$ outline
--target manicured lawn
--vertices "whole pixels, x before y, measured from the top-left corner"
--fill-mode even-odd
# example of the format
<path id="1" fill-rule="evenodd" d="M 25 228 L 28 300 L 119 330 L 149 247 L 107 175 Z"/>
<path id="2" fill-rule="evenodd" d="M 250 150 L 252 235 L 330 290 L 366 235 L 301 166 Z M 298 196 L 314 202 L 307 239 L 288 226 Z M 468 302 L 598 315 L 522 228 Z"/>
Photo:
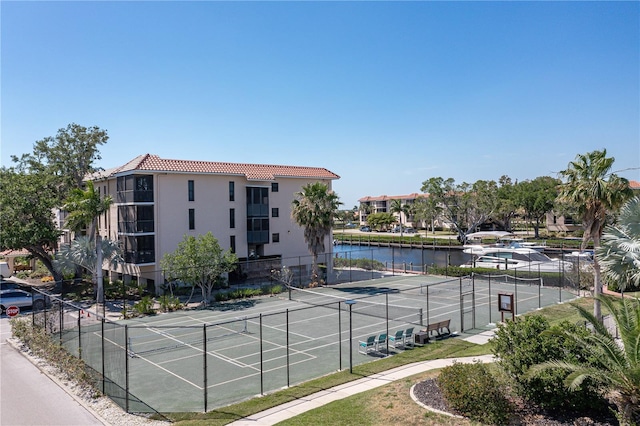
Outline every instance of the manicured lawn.
<path id="1" fill-rule="evenodd" d="M 491 353 L 491 344 L 477 345 L 453 338 L 429 344 L 423 347 L 405 351 L 400 354 L 355 367 L 353 375 L 345 371 L 326 376 L 288 389 L 205 413 L 171 413 L 167 416 L 181 426 L 223 425 L 281 404 L 366 376 L 414 362 L 434 359 L 480 355 Z M 409 390 L 412 385 L 438 373 L 431 371 L 398 381 L 382 387 L 338 401 L 300 415 L 283 423 L 287 425 L 313 425 L 326 424 L 355 425 L 410 424 L 433 425 L 470 425 L 474 423 L 435 414 L 421 408 L 412 401 L 409 395 Z M 559 304 L 532 313 L 546 316 L 552 324 L 566 320 L 574 322 L 580 318 L 571 304 Z M 592 299 L 579 299 L 576 303 L 592 310 L 593 303 Z"/>

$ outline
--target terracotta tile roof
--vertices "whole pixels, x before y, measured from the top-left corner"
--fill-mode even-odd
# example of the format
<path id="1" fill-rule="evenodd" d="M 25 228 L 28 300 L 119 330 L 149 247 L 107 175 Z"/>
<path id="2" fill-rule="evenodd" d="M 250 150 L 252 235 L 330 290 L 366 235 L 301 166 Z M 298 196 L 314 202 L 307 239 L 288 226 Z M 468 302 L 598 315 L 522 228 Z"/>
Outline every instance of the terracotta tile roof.
<path id="1" fill-rule="evenodd" d="M 428 194 L 420 193 L 410 193 L 412 194 L 391 196 L 383 195 L 375 197 L 369 196 L 363 197 L 357 201 L 361 202 L 384 201 L 397 199 L 404 200 L 412 200 L 423 197 L 428 197 Z"/>
<path id="2" fill-rule="evenodd" d="M 278 177 L 333 179 L 339 179 L 339 176 L 324 168 L 314 167 L 234 163 L 186 160 L 163 159 L 156 155 L 146 154 L 137 157 L 122 166 L 106 171 L 110 175 L 131 171 L 174 172 L 231 175 L 243 175 L 249 180 L 273 180 Z"/>
<path id="3" fill-rule="evenodd" d="M 636 190 L 640 189 L 640 182 L 632 180 L 629 180 L 629 185 L 631 189 Z"/>

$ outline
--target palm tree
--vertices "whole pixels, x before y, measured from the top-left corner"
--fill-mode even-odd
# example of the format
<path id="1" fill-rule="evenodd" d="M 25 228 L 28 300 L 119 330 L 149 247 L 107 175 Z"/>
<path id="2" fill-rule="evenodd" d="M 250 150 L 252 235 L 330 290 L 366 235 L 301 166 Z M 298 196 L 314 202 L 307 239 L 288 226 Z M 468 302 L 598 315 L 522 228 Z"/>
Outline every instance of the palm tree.
<path id="1" fill-rule="evenodd" d="M 622 425 L 640 424 L 640 299 L 626 298 L 618 302 L 610 297 L 601 295 L 597 297 L 612 314 L 619 330 L 620 340 L 619 343 L 598 318 L 579 305 L 574 305 L 584 319 L 593 325 L 593 332 L 585 338 L 570 332 L 565 331 L 589 355 L 584 363 L 571 363 L 551 360 L 531 367 L 530 374 L 534 375 L 547 369 L 560 368 L 570 373 L 564 381 L 569 389 L 577 389 L 588 377 L 598 384 L 604 397 L 616 406 L 618 411 L 618 419 Z"/>
<path id="2" fill-rule="evenodd" d="M 66 226 L 73 231 L 77 232 L 89 226 L 87 234 L 91 240 L 95 239 L 97 227 L 97 218 L 102 214 L 108 211 L 113 202 L 112 196 L 106 196 L 102 199 L 96 191 L 92 181 L 86 182 L 86 189 L 74 188 L 65 202 L 63 208 L 69 213 L 66 220 Z"/>
<path id="3" fill-rule="evenodd" d="M 402 204 L 402 200 L 398 199 L 392 199 L 390 206 L 390 213 L 398 213 L 398 218 L 400 225 L 400 229 L 401 237 L 403 234 L 403 229 L 402 218 L 403 214 L 408 217 L 410 207 L 406 204 Z"/>
<path id="4" fill-rule="evenodd" d="M 595 151 L 582 155 L 578 155 L 575 161 L 569 163 L 568 168 L 559 174 L 566 180 L 560 187 L 559 201 L 575 206 L 581 218 L 584 231 L 582 249 L 585 249 L 589 241 L 593 240 L 593 244 L 596 249 L 600 246 L 600 241 L 608 216 L 622 206 L 632 195 L 628 180 L 610 172 L 614 161 L 613 157 L 607 158 L 605 148 L 601 151 Z M 595 298 L 594 309 L 595 318 L 601 318 L 601 309 L 600 302 L 597 296 L 602 293 L 602 287 L 599 261 L 596 257 L 594 264 L 594 294 Z"/>
<path id="5" fill-rule="evenodd" d="M 93 275 L 97 291 L 97 303 L 103 303 L 104 299 L 102 272 L 102 262 L 101 239 L 97 232 L 97 220 L 100 215 L 108 211 L 113 201 L 111 197 L 106 195 L 102 198 L 96 190 L 92 181 L 87 181 L 85 190 L 77 188 L 72 190 L 63 207 L 63 209 L 69 212 L 66 221 L 66 225 L 77 233 L 84 228 L 89 227 L 88 233 L 89 241 L 94 243 L 94 249 L 96 253 L 96 264 Z"/>
<path id="6" fill-rule="evenodd" d="M 640 197 L 635 197 L 627 202 L 621 209 L 616 225 L 607 226 L 602 237 L 602 244 L 596 251 L 596 257 L 601 265 L 604 282 L 614 283 L 622 293 L 628 286 L 636 288 L 640 287 Z"/>
<path id="7" fill-rule="evenodd" d="M 331 232 L 333 214 L 341 203 L 337 194 L 330 190 L 328 185 L 319 182 L 304 185 L 301 191 L 295 194 L 296 198 L 292 202 L 291 218 L 304 229 L 304 238 L 313 257 L 312 272 L 312 283 L 318 283 L 318 254 L 325 252 L 325 239 Z"/>
<path id="8" fill-rule="evenodd" d="M 96 250 L 95 243 L 87 236 L 79 236 L 69 244 L 62 245 L 54 261 L 54 268 L 61 273 L 65 273 L 74 272 L 76 265 L 86 269 L 95 275 L 96 274 L 98 250 Z M 107 239 L 100 239 L 100 252 L 104 260 L 108 262 L 111 266 L 115 267 L 123 262 L 122 252 L 117 242 Z"/>

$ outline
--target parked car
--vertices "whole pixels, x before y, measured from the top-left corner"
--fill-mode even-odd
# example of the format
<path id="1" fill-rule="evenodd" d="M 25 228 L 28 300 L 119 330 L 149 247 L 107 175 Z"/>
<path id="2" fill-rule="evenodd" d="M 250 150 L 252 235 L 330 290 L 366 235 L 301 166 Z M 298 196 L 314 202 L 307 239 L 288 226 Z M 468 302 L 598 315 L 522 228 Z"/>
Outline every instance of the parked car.
<path id="1" fill-rule="evenodd" d="M 37 293 L 33 295 L 29 292 L 18 289 L 12 289 L 8 290 L 4 290 L 0 291 L 0 312 L 5 313 L 7 307 L 14 306 L 21 308 L 33 308 L 37 310 L 41 310 L 45 307 L 47 302 L 44 296 Z"/>
<path id="2" fill-rule="evenodd" d="M 361 232 L 371 232 L 371 228 L 368 226 L 361 226 L 360 229 Z"/>
<path id="3" fill-rule="evenodd" d="M 0 291 L 4 290 L 25 289 L 27 288 L 27 286 L 23 284 L 16 282 L 12 280 L 8 280 L 2 279 L 0 282 Z"/>
<path id="4" fill-rule="evenodd" d="M 404 232 L 409 233 L 416 233 L 416 230 L 414 228 L 408 227 L 407 229 L 406 227 Z"/>

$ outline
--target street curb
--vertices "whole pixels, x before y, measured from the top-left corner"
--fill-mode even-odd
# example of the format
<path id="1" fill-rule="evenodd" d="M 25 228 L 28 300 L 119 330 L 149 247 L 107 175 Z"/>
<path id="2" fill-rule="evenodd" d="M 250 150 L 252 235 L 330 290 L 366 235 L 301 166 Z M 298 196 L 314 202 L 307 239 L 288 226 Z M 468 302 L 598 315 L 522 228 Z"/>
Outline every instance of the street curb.
<path id="1" fill-rule="evenodd" d="M 16 340 L 12 337 L 5 340 L 10 346 L 19 353 L 38 369 L 40 372 L 51 380 L 66 393 L 74 399 L 79 404 L 84 408 L 100 422 L 106 426 L 110 426 L 112 425 L 103 418 L 81 398 L 69 391 L 68 387 L 58 379 L 47 372 L 27 353 L 20 348 Z"/>

